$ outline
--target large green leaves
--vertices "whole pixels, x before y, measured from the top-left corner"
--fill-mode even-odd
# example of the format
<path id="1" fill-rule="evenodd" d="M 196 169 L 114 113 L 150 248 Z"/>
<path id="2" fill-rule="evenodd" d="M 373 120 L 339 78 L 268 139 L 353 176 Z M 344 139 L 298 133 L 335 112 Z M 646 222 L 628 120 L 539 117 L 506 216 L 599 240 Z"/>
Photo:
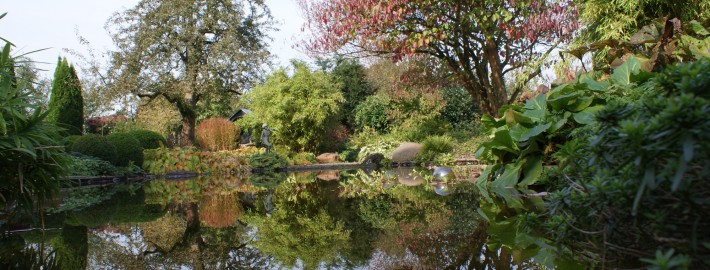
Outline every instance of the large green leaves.
<path id="1" fill-rule="evenodd" d="M 644 59 L 633 56 L 630 56 L 624 63 L 614 70 L 611 76 L 611 80 L 616 84 L 625 87 L 627 87 L 633 83 L 649 77 L 651 74 L 643 70 L 642 67 L 645 63 L 649 61 L 648 59 Z"/>
<path id="2" fill-rule="evenodd" d="M 535 183 L 542 175 L 544 165 L 557 150 L 555 145 L 563 145 L 572 130 L 580 126 L 596 124 L 596 114 L 605 108 L 606 101 L 610 96 L 639 83 L 646 82 L 651 74 L 643 70 L 645 59 L 630 56 L 627 61 L 618 67 L 611 76 L 604 80 L 597 80 L 595 74 L 585 74 L 578 77 L 573 83 L 559 85 L 546 94 L 542 94 L 526 101 L 524 105 L 507 105 L 501 108 L 501 117 L 496 119 L 490 116 L 483 116 L 482 121 L 491 133 L 491 139 L 483 144 L 476 154 L 481 159 L 500 166 L 493 170 L 487 170 L 483 175 L 483 179 L 491 181 L 493 187 L 501 188 L 518 185 L 523 187 Z"/>

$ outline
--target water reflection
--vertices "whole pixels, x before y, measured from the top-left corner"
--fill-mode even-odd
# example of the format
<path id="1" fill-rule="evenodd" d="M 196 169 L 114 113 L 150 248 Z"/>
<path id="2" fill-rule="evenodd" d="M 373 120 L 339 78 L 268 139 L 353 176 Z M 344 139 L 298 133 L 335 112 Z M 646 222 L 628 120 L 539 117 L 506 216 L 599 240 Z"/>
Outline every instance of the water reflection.
<path id="1" fill-rule="evenodd" d="M 54 217 L 53 225 L 64 228 L 61 233 L 49 237 L 48 245 L 56 251 L 57 262 L 72 269 L 89 268 L 141 269 L 148 268 L 177 269 L 243 269 L 320 268 L 411 269 L 510 269 L 511 265 L 526 268 L 535 268 L 534 260 L 541 261 L 540 253 L 548 252 L 531 243 L 545 241 L 530 235 L 508 233 L 516 230 L 511 218 L 523 212 L 526 208 L 508 208 L 496 190 L 479 197 L 479 188 L 467 179 L 447 179 L 443 182 L 433 179 L 430 169 L 398 168 L 390 171 L 378 172 L 353 171 L 263 175 L 253 175 L 248 178 L 216 178 L 204 177 L 183 181 L 155 180 L 132 192 L 121 192 L 101 203 L 75 211 L 68 211 Z M 508 196 L 512 203 L 524 206 L 533 203 L 521 197 Z M 41 240 L 24 234 L 24 247 Z M 453 175 L 471 175 L 469 171 L 454 169 Z"/>

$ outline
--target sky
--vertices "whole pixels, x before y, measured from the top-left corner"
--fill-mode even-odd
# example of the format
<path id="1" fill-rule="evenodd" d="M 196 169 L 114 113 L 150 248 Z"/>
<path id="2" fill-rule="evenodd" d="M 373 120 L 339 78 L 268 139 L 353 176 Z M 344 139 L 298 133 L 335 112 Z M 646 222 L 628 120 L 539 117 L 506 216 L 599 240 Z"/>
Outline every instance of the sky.
<path id="1" fill-rule="evenodd" d="M 0 36 L 12 42 L 16 46 L 13 50 L 13 55 L 18 55 L 40 49 L 48 49 L 27 55 L 36 62 L 36 67 L 42 70 L 45 76 L 50 77 L 56 65 L 58 56 L 67 57 L 71 63 L 79 61 L 62 49 L 69 48 L 86 54 L 85 46 L 81 45 L 77 37 L 77 32 L 91 43 L 91 47 L 98 51 L 104 51 L 114 48 L 111 39 L 104 27 L 106 21 L 114 13 L 134 6 L 138 1 L 132 0 L 0 0 L 0 14 L 7 12 L 6 16 L 0 20 Z M 273 40 L 270 45 L 270 51 L 276 58 L 274 62 L 276 66 L 287 66 L 290 59 L 308 59 L 306 55 L 293 48 L 293 44 L 304 35 L 301 31 L 304 20 L 295 0 L 266 0 L 279 30 L 269 33 Z"/>

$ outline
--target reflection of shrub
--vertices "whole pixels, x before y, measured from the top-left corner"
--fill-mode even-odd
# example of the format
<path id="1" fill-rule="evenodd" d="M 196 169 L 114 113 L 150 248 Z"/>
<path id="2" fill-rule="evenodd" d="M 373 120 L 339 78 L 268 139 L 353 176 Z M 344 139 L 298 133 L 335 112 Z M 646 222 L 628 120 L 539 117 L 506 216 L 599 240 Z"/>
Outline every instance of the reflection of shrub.
<path id="1" fill-rule="evenodd" d="M 155 149 L 160 147 L 161 145 L 166 146 L 167 144 L 166 140 L 163 136 L 156 132 L 148 130 L 135 130 L 129 132 L 133 137 L 139 141 L 142 148 L 145 149 Z"/>
<path id="2" fill-rule="evenodd" d="M 143 148 L 141 147 L 140 142 L 129 133 L 113 133 L 107 136 L 107 138 L 116 148 L 117 154 L 116 160 L 114 164 L 118 166 L 127 166 L 131 160 L 134 164 L 140 166 L 143 161 Z"/>
<path id="3" fill-rule="evenodd" d="M 430 162 L 436 159 L 440 154 L 451 153 L 453 150 L 453 141 L 450 137 L 446 136 L 434 136 L 428 138 L 422 142 L 422 149 L 416 157 L 416 162 Z"/>
<path id="4" fill-rule="evenodd" d="M 198 126 L 196 130 L 196 137 L 198 142 L 202 149 L 211 151 L 226 150 L 233 150 L 236 144 L 237 136 L 239 134 L 238 129 L 232 122 L 225 118 L 210 118 L 202 121 Z"/>
<path id="5" fill-rule="evenodd" d="M 268 171 L 270 172 L 258 173 L 252 174 L 249 178 L 253 186 L 260 187 L 268 189 L 275 189 L 282 181 L 286 180 L 287 176 L 285 173 L 278 173 Z"/>
<path id="6" fill-rule="evenodd" d="M 113 163 L 115 163 L 117 157 L 117 153 L 116 148 L 107 138 L 99 135 L 93 134 L 87 134 L 82 136 L 75 141 L 72 147 L 72 151 L 80 153 L 86 155 L 96 157 L 103 160 Z"/>
<path id="7" fill-rule="evenodd" d="M 147 241 L 154 244 L 163 250 L 170 250 L 182 240 L 182 237 L 187 228 L 187 222 L 184 217 L 174 213 L 168 212 L 168 213 L 154 221 L 146 223 L 140 225 L 143 238 Z"/>
<path id="8" fill-rule="evenodd" d="M 209 227 L 220 228 L 228 227 L 234 225 L 237 221 L 237 219 L 243 215 L 244 210 L 237 198 L 237 193 L 204 195 L 201 201 L 199 215 L 200 221 Z"/>

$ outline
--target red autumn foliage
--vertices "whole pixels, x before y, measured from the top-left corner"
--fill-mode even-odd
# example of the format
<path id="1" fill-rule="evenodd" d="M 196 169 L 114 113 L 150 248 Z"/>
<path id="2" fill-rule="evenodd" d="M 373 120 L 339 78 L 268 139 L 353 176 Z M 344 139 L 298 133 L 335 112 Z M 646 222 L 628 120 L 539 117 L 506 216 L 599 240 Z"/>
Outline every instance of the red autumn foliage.
<path id="1" fill-rule="evenodd" d="M 570 0 L 491 0 L 475 1 L 439 0 L 299 0 L 307 17 L 308 27 L 315 35 L 305 43 L 305 48 L 313 52 L 348 50 L 364 53 L 391 56 L 395 61 L 416 53 L 428 54 L 439 59 L 453 70 L 463 85 L 485 113 L 496 115 L 499 107 L 512 101 L 522 89 L 515 89 L 515 93 L 508 98 L 505 76 L 509 72 L 526 68 L 529 76 L 526 82 L 540 74 L 538 60 L 545 58 L 560 42 L 568 41 L 577 28 L 576 11 Z"/>
<path id="2" fill-rule="evenodd" d="M 129 120 L 125 115 L 114 114 L 114 115 L 99 117 L 90 118 L 85 121 L 87 127 L 85 131 L 89 133 L 102 134 L 106 134 L 110 133 L 114 126 L 120 122 Z"/>

